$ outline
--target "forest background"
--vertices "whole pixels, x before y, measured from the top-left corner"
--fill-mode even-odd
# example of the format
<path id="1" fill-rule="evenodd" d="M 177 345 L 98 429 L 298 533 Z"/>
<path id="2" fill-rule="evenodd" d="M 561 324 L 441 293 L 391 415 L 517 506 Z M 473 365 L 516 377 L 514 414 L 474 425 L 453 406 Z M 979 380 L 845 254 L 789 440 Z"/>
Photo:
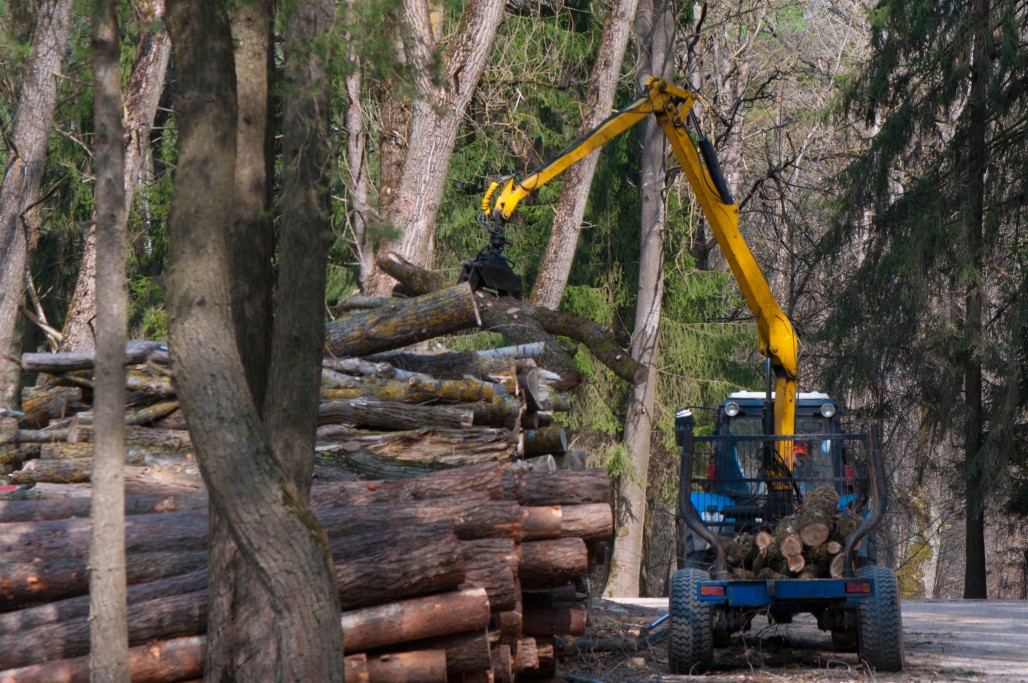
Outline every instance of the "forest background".
<path id="1" fill-rule="evenodd" d="M 714 140 L 740 210 L 742 230 L 803 342 L 801 390 L 825 390 L 849 408 L 855 421 L 883 423 L 891 493 L 889 521 L 879 536 L 880 561 L 897 569 L 905 597 L 1028 597 L 1028 451 L 1025 440 L 1028 305 L 1024 233 L 1028 155 L 1028 5 L 1010 0 L 971 0 L 946 4 L 909 1 L 745 0 L 688 3 L 513 0 L 430 3 L 358 0 L 335 4 L 330 51 L 331 235 L 326 285 L 326 315 L 355 292 L 380 293 L 384 286 L 372 267 L 376 249 L 396 248 L 455 278 L 461 261 L 477 253 L 489 236 L 475 218 L 488 181 L 533 168 L 561 151 L 582 129 L 611 113 L 600 91 L 609 91 L 615 108 L 633 99 L 653 66 L 654 26 L 667 32 L 669 79 L 698 90 L 701 128 Z M 592 177 L 558 180 L 521 204 L 506 251 L 534 300 L 589 317 L 613 330 L 628 347 L 643 334 L 637 309 L 642 280 L 656 277 L 658 293 L 648 465 L 639 467 L 639 445 L 628 438 L 634 391 L 582 351 L 573 356 L 583 376 L 569 421 L 579 448 L 623 483 L 644 484 L 648 509 L 640 592 L 661 594 L 671 556 L 677 467 L 671 427 L 675 408 L 719 404 L 731 390 L 762 388 L 763 376 L 751 318 L 673 160 L 645 145 L 641 128 L 605 145 Z M 19 150 L 14 132 L 34 40 L 63 5 L 71 14 L 57 52 L 56 107 L 44 133 L 45 157 L 32 201 L 0 207 L 16 219 L 1 234 L 0 263 L 10 270 L 19 234 L 27 260 L 1 294 L 21 310 L 12 349 L 49 350 L 92 347 L 96 293 L 90 291 L 95 162 L 89 7 L 58 0 L 0 3 L 0 150 L 8 186 Z M 118 3 L 127 148 L 139 151 L 130 177 L 129 325 L 131 338 L 167 339 L 168 222 L 179 155 L 175 76 L 161 2 Z M 659 160 L 659 259 L 644 258 L 640 226 L 644 209 L 643 150 Z M 567 284 L 543 286 L 554 271 L 546 245 L 561 222 L 574 224 Z M 451 140 L 452 157 L 415 163 L 425 143 Z M 605 35 L 620 22 L 627 47 L 611 67 Z M 587 194 L 580 223 L 564 204 L 574 182 Z M 287 89 L 271 79 L 272 120 L 281 123 Z M 134 127 L 132 116 L 146 92 L 154 102 L 155 117 Z M 269 176 L 282 177 L 283 130 L 266 140 L 278 156 Z M 482 51 L 482 74 L 474 88 L 459 78 L 475 70 L 475 49 Z M 485 341 L 457 337 L 446 341 L 454 349 Z M 282 18 L 271 44 L 281 45 Z"/>

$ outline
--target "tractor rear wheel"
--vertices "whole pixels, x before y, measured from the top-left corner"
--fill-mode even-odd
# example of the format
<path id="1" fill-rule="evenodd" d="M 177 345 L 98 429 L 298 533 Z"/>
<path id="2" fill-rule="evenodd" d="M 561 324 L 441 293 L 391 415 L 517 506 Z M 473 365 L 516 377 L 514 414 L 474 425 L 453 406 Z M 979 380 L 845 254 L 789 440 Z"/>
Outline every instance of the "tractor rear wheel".
<path id="1" fill-rule="evenodd" d="M 692 567 L 677 571 L 673 578 L 670 595 L 670 623 L 671 635 L 669 649 L 669 664 L 672 673 L 685 675 L 705 672 L 709 667 L 713 658 L 712 614 L 710 605 L 698 599 L 698 588 L 700 583 L 711 578 L 707 572 Z"/>
<path id="2" fill-rule="evenodd" d="M 873 581 L 873 595 L 859 602 L 858 611 L 857 648 L 859 658 L 873 670 L 884 671 L 901 671 L 904 665 L 904 648 L 898 587 L 896 579 L 892 571 L 886 567 L 873 566 L 860 569 L 857 573 L 858 578 Z"/>

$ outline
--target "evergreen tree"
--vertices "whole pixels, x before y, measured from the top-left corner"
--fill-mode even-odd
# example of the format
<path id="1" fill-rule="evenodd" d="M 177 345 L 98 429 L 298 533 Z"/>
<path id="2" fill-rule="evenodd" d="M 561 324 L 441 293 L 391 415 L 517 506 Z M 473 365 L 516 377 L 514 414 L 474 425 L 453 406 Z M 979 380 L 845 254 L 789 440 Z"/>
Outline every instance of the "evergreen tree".
<path id="1" fill-rule="evenodd" d="M 986 597 L 984 514 L 994 480 L 1011 445 L 1023 396 L 1023 365 L 1024 275 L 1018 221 L 1026 200 L 1024 181 L 1025 125 L 1026 7 L 1012 0 L 962 0 L 951 3 L 929 3 L 912 0 L 881 0 L 871 13 L 872 33 L 871 54 L 846 94 L 844 113 L 860 119 L 871 134 L 867 145 L 842 175 L 837 222 L 821 246 L 834 263 L 854 267 L 854 274 L 840 292 L 828 325 L 828 340 L 839 353 L 833 369 L 836 385 L 878 395 L 881 415 L 911 405 L 922 405 L 923 432 L 936 444 L 948 439 L 961 443 L 963 455 L 957 479 L 964 496 L 966 520 L 965 598 Z"/>

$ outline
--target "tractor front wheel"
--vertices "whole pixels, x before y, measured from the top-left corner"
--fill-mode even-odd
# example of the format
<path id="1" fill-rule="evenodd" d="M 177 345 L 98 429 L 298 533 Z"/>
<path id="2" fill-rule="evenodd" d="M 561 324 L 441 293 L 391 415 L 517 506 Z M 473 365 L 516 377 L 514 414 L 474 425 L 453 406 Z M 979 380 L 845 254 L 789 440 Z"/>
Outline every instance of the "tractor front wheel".
<path id="1" fill-rule="evenodd" d="M 673 578 L 670 594 L 670 622 L 671 635 L 669 649 L 669 659 L 671 673 L 685 675 L 701 673 L 708 669 L 713 659 L 712 613 L 710 605 L 698 599 L 698 588 L 700 583 L 711 578 L 707 572 L 693 568 L 686 568 L 676 572 Z"/>
<path id="2" fill-rule="evenodd" d="M 904 665 L 904 648 L 898 588 L 896 578 L 891 570 L 885 567 L 873 566 L 860 569 L 857 573 L 858 578 L 873 581 L 873 594 L 859 603 L 858 612 L 857 649 L 859 658 L 873 670 L 882 671 L 901 671 Z"/>

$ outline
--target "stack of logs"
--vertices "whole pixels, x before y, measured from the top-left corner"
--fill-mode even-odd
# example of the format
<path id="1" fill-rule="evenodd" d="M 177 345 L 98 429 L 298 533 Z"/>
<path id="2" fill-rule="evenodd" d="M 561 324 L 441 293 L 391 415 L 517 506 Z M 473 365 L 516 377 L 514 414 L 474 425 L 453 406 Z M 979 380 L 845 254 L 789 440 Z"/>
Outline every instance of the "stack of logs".
<path id="1" fill-rule="evenodd" d="M 473 352 L 426 354 L 390 352 L 362 358 L 341 358 L 328 354 L 323 361 L 316 472 L 320 479 L 409 477 L 449 467 L 522 458 L 541 458 L 547 468 L 567 459 L 568 440 L 563 427 L 552 423 L 554 413 L 569 410 L 567 395 L 553 390 L 559 376 L 538 366 L 535 361 L 545 347 L 535 344 Z M 25 373 L 45 373 L 45 381 L 24 390 L 22 427 L 5 439 L 18 447 L 0 450 L 0 468 L 10 468 L 9 481 L 27 487 L 41 483 L 66 484 L 88 482 L 92 453 L 92 353 L 57 354 L 24 354 L 22 363 Z M 166 347 L 160 342 L 132 342 L 126 352 L 133 364 L 126 370 L 127 474 L 130 490 L 155 493 L 199 491 L 201 486 L 186 426 L 177 400 Z"/>
<path id="2" fill-rule="evenodd" d="M 341 604 L 348 681 L 506 681 L 555 677 L 554 636 L 583 634 L 588 612 L 573 582 L 590 571 L 590 547 L 613 534 L 609 482 L 603 470 L 530 471 L 516 463 L 467 466 L 409 479 L 386 482 L 338 481 L 314 485 L 311 504 L 330 538 Z M 89 498 L 0 502 L 0 682 L 87 680 L 88 622 L 87 542 Z M 128 498 L 127 558 L 132 681 L 194 680 L 202 675 L 206 606 L 206 501 L 204 496 L 178 495 Z"/>
<path id="3" fill-rule="evenodd" d="M 744 532 L 734 536 L 721 536 L 720 540 L 725 550 L 728 568 L 736 579 L 837 578 L 842 577 L 844 560 L 843 549 L 847 538 L 852 534 L 860 519 L 839 509 L 840 496 L 832 486 L 822 486 L 809 491 L 795 513 L 780 520 L 772 532 L 764 530 L 753 533 Z"/>

